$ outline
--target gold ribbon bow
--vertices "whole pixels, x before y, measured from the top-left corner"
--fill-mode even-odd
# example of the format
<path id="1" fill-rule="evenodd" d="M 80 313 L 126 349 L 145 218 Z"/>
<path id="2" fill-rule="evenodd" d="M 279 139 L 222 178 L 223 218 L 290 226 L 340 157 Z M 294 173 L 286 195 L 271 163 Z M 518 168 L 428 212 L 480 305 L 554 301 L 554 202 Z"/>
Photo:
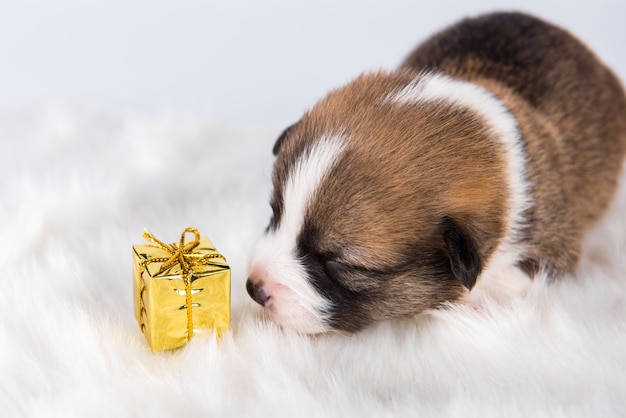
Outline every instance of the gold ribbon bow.
<path id="1" fill-rule="evenodd" d="M 219 253 L 205 254 L 194 252 L 192 251 L 200 244 L 200 233 L 196 228 L 188 227 L 182 233 L 178 243 L 166 244 L 159 240 L 152 234 L 144 229 L 143 238 L 148 241 L 151 242 L 153 246 L 161 249 L 170 254 L 170 257 L 156 257 L 145 260 L 146 263 L 157 262 L 163 263 L 157 275 L 162 273 L 176 264 L 181 266 L 183 273 L 183 281 L 185 285 L 186 291 L 187 323 L 187 340 L 189 341 L 193 335 L 192 301 L 191 288 L 192 267 L 201 265 L 214 264 L 213 259 L 220 259 L 226 262 L 225 257 Z M 185 235 L 192 232 L 195 236 L 193 241 L 185 243 Z M 140 304 L 143 308 L 143 301 L 140 292 Z"/>

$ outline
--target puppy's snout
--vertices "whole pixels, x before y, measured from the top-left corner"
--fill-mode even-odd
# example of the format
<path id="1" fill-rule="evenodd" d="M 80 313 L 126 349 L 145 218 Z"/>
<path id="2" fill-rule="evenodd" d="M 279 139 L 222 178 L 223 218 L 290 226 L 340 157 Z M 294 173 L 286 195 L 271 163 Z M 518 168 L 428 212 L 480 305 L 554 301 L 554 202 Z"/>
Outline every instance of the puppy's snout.
<path id="1" fill-rule="evenodd" d="M 263 282 L 256 283 L 249 277 L 246 283 L 246 288 L 248 293 L 252 299 L 264 307 L 268 299 L 268 297 L 263 288 Z"/>

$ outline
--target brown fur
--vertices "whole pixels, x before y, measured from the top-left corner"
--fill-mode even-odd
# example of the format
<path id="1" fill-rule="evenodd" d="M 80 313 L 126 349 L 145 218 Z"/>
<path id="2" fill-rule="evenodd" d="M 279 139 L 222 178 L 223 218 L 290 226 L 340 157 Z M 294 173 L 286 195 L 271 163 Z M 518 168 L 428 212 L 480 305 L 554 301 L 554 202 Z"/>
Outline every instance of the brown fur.
<path id="1" fill-rule="evenodd" d="M 505 169 L 508 163 L 503 145 L 477 113 L 456 104 L 437 102 L 414 104 L 391 103 L 386 99 L 425 72 L 438 72 L 483 86 L 501 100 L 517 120 L 524 145 L 532 206 L 526 213 L 526 224 L 517 240 L 528 247 L 518 263 L 528 274 L 544 268 L 554 277 L 573 271 L 580 256 L 580 241 L 588 226 L 604 212 L 613 194 L 626 149 L 626 100 L 619 81 L 584 45 L 564 31 L 529 16 L 518 14 L 494 14 L 464 21 L 434 36 L 415 50 L 397 72 L 368 74 L 329 94 L 283 134 L 273 150 L 278 153 L 274 169 L 273 218 L 270 229 L 280 224 L 283 207 L 282 188 L 301 155 L 323 136 L 338 135 L 346 142 L 346 150 L 318 187 L 297 240 L 298 254 L 314 287 L 333 303 L 328 326 L 353 331 L 375 321 L 417 313 L 458 298 L 472 287 L 507 232 L 510 190 Z"/>
<path id="2" fill-rule="evenodd" d="M 416 49 L 402 65 L 416 71 L 441 71 L 460 79 L 474 82 L 487 88 L 502 100 L 517 118 L 525 141 L 534 207 L 528 214 L 529 224 L 525 238 L 529 245 L 529 251 L 522 263 L 529 273 L 545 267 L 554 276 L 574 270 L 580 255 L 580 241 L 587 228 L 604 213 L 613 195 L 626 149 L 626 101 L 624 91 L 618 80 L 606 66 L 578 40 L 566 31 L 522 14 L 497 14 L 466 20 L 436 35 Z M 492 26 L 491 32 L 474 30 L 487 22 Z"/>
<path id="3" fill-rule="evenodd" d="M 377 295 L 363 302 L 368 305 L 369 322 L 432 308 L 461 296 L 464 288 L 447 267 L 413 262 L 421 257 L 441 260 L 437 255 L 447 252 L 441 230 L 441 220 L 448 216 L 463 225 L 479 244 L 480 258 L 486 260 L 502 237 L 504 227 L 502 217 L 506 204 L 507 186 L 503 177 L 503 158 L 499 143 L 475 114 L 444 104 L 409 105 L 383 104 L 384 98 L 414 79 L 414 74 L 401 72 L 396 74 L 381 73 L 365 75 L 322 100 L 293 127 L 276 160 L 274 173 L 275 191 L 285 182 L 297 155 L 323 135 L 331 133 L 341 134 L 349 141 L 348 149 L 340 162 L 321 185 L 306 216 L 309 251 L 341 260 L 362 271 L 345 279 L 345 287 Z M 437 273 L 442 268 L 449 273 L 443 276 Z M 380 280 L 372 279 L 379 272 Z"/>

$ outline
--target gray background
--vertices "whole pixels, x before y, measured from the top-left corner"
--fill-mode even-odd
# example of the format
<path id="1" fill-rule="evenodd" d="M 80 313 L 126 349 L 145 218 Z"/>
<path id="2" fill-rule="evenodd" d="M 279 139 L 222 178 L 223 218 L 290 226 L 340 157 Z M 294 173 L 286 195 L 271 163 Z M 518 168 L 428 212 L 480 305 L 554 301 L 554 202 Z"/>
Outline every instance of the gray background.
<path id="1" fill-rule="evenodd" d="M 189 111 L 225 122 L 243 125 L 285 123 L 295 119 L 322 95 L 368 69 L 387 69 L 395 67 L 415 44 L 436 30 L 462 17 L 485 11 L 515 9 L 532 12 L 570 29 L 597 51 L 600 56 L 625 79 L 626 1 L 597 0 L 593 2 L 559 1 L 471 1 L 437 0 L 425 1 L 319 0 L 307 3 L 281 0 L 251 1 L 133 0 L 80 1 L 76 0 L 39 1 L 29 0 L 12 1 L 0 0 L 0 105 L 38 101 L 104 102 L 108 104 Z"/>

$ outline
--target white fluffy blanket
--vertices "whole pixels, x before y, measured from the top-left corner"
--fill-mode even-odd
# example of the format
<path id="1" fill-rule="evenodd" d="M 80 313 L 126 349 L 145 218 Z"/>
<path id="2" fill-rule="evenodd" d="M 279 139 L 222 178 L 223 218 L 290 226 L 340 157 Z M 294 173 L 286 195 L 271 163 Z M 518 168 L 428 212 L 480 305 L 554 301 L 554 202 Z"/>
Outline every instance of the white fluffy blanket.
<path id="1" fill-rule="evenodd" d="M 478 311 L 457 307 L 391 323 L 384 323 L 354 335 L 300 336 L 285 332 L 263 318 L 245 291 L 247 253 L 269 220 L 271 145 L 283 126 L 240 129 L 195 116 L 73 104 L 16 106 L 0 109 L 1 168 L 0 195 L 0 416 L 28 416 L 152 417 L 197 416 L 374 416 L 623 416 L 626 404 L 626 192 L 623 187 L 610 214 L 589 236 L 580 273 L 555 284 L 536 280 L 529 295 L 506 305 L 488 305 Z M 186 226 L 197 226 L 228 258 L 232 268 L 232 330 L 220 341 L 201 335 L 183 349 L 168 353 L 151 353 L 133 317 L 131 245 L 139 243 L 144 228 L 172 243 Z"/>

